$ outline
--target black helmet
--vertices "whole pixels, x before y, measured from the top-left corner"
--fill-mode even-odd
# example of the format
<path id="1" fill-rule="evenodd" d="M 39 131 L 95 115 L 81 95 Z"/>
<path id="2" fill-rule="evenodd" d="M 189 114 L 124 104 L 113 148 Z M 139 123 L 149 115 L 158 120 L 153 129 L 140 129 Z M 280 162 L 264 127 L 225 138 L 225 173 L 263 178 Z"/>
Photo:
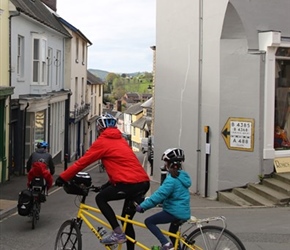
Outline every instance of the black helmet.
<path id="1" fill-rule="evenodd" d="M 106 113 L 106 114 L 99 117 L 96 122 L 97 128 L 100 130 L 105 129 L 109 127 L 116 127 L 117 121 L 117 119 L 111 115 Z"/>
<path id="2" fill-rule="evenodd" d="M 185 158 L 184 151 L 182 149 L 178 148 L 168 148 L 163 154 L 161 158 L 161 160 L 166 161 L 168 161 L 172 163 L 175 162 L 184 162 Z"/>

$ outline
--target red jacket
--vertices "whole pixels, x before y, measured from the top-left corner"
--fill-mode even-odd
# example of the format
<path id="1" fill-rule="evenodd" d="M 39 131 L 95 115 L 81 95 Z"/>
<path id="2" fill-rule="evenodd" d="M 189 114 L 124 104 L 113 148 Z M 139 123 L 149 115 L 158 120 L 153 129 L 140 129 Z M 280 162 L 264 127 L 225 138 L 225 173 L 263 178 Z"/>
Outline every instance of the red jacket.
<path id="1" fill-rule="evenodd" d="M 28 188 L 30 183 L 34 177 L 43 177 L 46 181 L 47 189 L 48 189 L 52 186 L 53 180 L 53 178 L 49 171 L 45 168 L 47 168 L 45 163 L 41 162 L 34 162 L 32 165 L 32 167 L 28 174 L 28 178 L 27 187 L 28 185 Z"/>
<path id="2" fill-rule="evenodd" d="M 101 159 L 104 166 L 108 175 L 109 179 L 111 183 L 137 183 L 147 181 L 149 181 L 149 177 L 144 169 L 133 151 L 130 147 L 127 142 L 122 136 L 121 132 L 116 128 L 106 128 L 83 156 L 65 171 L 60 174 L 60 176 L 64 181 L 68 181 L 74 177 L 77 173 L 96 161 Z"/>

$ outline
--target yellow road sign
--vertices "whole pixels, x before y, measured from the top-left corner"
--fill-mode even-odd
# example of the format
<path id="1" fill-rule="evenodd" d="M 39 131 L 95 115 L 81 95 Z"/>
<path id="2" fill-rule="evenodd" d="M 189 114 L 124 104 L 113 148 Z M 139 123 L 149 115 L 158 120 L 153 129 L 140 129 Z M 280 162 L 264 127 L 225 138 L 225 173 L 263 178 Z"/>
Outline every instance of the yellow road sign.
<path id="1" fill-rule="evenodd" d="M 226 144 L 228 148 L 233 150 L 252 151 L 254 150 L 254 119 L 246 118 L 238 118 L 230 117 L 227 121 L 222 130 L 222 135 Z"/>

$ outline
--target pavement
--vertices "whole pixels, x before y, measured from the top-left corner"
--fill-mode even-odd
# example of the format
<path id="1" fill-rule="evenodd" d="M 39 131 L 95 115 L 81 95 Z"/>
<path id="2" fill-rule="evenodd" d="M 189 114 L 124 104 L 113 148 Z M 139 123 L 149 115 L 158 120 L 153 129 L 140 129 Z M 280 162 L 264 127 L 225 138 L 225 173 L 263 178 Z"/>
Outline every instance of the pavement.
<path id="1" fill-rule="evenodd" d="M 26 188 L 27 178 L 26 174 L 19 176 L 11 176 L 9 180 L 3 183 L 0 183 L 0 220 L 1 220 L 17 211 L 17 205 L 19 192 Z M 191 208 L 230 208 L 235 206 L 224 203 L 213 199 L 205 198 L 195 194 L 191 194 Z M 161 182 L 155 181 L 152 178 L 151 182 L 151 186 L 149 191 L 147 195 L 149 196 L 152 193 L 159 187 L 160 183 Z M 58 164 L 55 167 L 54 181 L 64 169 L 63 164 Z M 49 192 L 53 191 L 56 187 L 53 186 Z M 150 175 L 150 170 L 151 169 L 147 168 L 148 175 Z"/>

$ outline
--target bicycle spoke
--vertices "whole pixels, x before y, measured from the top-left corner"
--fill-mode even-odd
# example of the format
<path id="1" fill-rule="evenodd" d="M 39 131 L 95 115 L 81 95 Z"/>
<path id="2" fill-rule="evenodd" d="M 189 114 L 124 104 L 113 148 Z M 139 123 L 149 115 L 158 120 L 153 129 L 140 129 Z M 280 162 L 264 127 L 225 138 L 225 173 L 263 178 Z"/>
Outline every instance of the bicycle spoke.
<path id="1" fill-rule="evenodd" d="M 55 245 L 55 250 L 81 250 L 81 234 L 78 227 L 70 221 L 65 221 L 67 222 L 64 222 L 59 231 L 57 237 Z"/>
<path id="2" fill-rule="evenodd" d="M 63 232 L 61 235 L 61 240 L 60 238 L 61 243 L 64 248 L 61 249 L 76 249 L 75 244 L 77 241 L 77 235 L 75 233 L 71 233 Z"/>
<path id="3" fill-rule="evenodd" d="M 245 249 L 243 245 L 240 241 L 234 234 L 227 230 L 219 227 L 213 226 L 206 226 L 202 228 L 202 232 L 200 229 L 194 231 L 189 237 L 189 241 L 194 247 L 194 249 L 203 250 L 243 250 Z"/>

